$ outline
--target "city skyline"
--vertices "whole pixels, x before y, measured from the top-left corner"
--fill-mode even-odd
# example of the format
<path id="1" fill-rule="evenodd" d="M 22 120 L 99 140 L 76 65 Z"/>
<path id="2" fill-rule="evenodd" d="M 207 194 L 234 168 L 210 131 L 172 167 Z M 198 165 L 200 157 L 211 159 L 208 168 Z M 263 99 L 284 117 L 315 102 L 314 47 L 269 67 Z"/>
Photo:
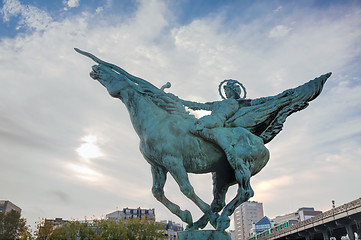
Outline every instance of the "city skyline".
<path id="1" fill-rule="evenodd" d="M 250 180 L 256 195 L 249 200 L 264 203 L 265 215 L 271 218 L 308 206 L 324 211 L 332 207 L 332 199 L 339 205 L 361 197 L 356 185 L 361 181 L 360 171 L 361 141 L 361 68 L 361 2 L 356 0 L 338 1 L 307 0 L 302 2 L 277 0 L 267 1 L 197 1 L 123 0 L 83 1 L 79 0 L 37 1 L 3 0 L 0 9 L 0 73 L 2 86 L 0 90 L 0 199 L 9 200 L 22 208 L 22 214 L 32 225 L 41 218 L 79 219 L 104 216 L 117 208 L 156 208 L 157 218 L 181 222 L 153 197 L 151 191 L 152 181 L 149 164 L 143 158 L 138 149 L 139 140 L 131 125 L 126 108 L 118 99 L 111 98 L 103 87 L 88 76 L 93 62 L 76 53 L 74 47 L 87 51 L 108 62 L 118 65 L 133 75 L 141 77 L 160 87 L 168 81 L 173 85 L 167 90 L 184 99 L 203 102 L 220 100 L 217 86 L 222 80 L 231 78 L 240 81 L 247 88 L 247 98 L 257 98 L 275 95 L 287 89 L 296 87 L 327 72 L 333 72 L 320 96 L 309 104 L 308 108 L 288 118 L 281 133 L 267 146 L 271 154 L 270 161 L 263 170 Z M 166 186 L 166 195 L 194 214 L 194 220 L 201 216 L 200 211 L 182 195 L 173 179 L 169 177 Z M 210 174 L 197 176 L 190 174 L 191 181 L 197 193 L 208 202 L 212 200 L 211 178 Z M 236 188 L 232 187 L 227 197 L 228 202 L 235 193 Z"/>

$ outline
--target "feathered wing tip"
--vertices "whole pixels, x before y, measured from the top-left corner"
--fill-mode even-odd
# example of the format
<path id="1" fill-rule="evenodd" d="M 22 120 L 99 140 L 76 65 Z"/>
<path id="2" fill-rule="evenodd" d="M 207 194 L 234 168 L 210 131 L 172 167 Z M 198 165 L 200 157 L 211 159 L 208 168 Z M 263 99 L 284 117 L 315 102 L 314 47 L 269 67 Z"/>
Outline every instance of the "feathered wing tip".
<path id="1" fill-rule="evenodd" d="M 266 144 L 273 139 L 282 129 L 287 117 L 296 112 L 304 109 L 309 106 L 309 102 L 313 100 L 320 95 L 321 92 L 325 83 L 332 73 L 329 72 L 302 85 L 293 89 L 286 90 L 281 94 L 277 95 L 272 103 L 278 105 L 276 111 L 272 113 L 273 119 L 263 133 L 259 134 Z M 284 102 L 285 98 L 288 101 Z"/>
<path id="2" fill-rule="evenodd" d="M 331 75 L 331 73 L 327 73 L 300 86 L 295 88 L 286 90 L 278 95 L 257 99 L 251 100 L 251 106 L 240 108 L 226 123 L 228 127 L 242 127 L 247 129 L 263 139 L 264 143 L 270 142 L 282 129 L 287 117 L 296 112 L 304 109 L 308 106 L 310 101 L 314 100 L 321 92 L 326 81 Z"/>
<path id="3" fill-rule="evenodd" d="M 299 101 L 308 102 L 309 102 L 315 99 L 322 92 L 324 84 L 331 75 L 332 73 L 330 72 L 328 73 L 320 76 L 294 89 L 293 90 L 296 94 L 300 96 Z"/>

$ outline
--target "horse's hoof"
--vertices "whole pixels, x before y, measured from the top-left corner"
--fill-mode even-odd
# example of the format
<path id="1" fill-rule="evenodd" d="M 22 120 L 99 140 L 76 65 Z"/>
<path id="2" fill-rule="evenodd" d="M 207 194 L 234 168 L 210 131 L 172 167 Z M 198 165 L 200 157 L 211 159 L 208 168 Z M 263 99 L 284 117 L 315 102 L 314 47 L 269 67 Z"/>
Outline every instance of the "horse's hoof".
<path id="1" fill-rule="evenodd" d="M 187 223 L 189 227 L 192 227 L 193 226 L 193 222 L 191 213 L 187 210 L 183 210 L 185 211 L 181 211 L 180 216 L 180 217 L 182 221 Z"/>
<path id="2" fill-rule="evenodd" d="M 200 219 L 195 222 L 194 223 L 192 227 L 188 229 L 190 230 L 194 230 L 203 229 L 207 224 L 209 220 L 208 219 L 207 215 L 203 215 Z"/>
<path id="3" fill-rule="evenodd" d="M 185 230 L 188 231 L 197 230 L 194 226 L 193 224 L 191 225 L 187 225 Z"/>

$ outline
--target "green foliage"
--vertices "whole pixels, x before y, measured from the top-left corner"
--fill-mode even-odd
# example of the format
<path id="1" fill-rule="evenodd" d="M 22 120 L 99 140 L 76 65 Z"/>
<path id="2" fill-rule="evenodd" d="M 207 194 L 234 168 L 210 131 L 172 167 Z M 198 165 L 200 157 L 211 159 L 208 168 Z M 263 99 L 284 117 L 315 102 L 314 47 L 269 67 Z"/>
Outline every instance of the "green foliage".
<path id="1" fill-rule="evenodd" d="M 103 220 L 98 220 L 94 222 L 94 226 L 96 227 L 97 231 L 97 232 L 101 238 L 102 239 L 107 239 L 111 240 L 120 239 L 127 239 L 127 230 L 125 225 L 124 222 L 119 221 L 114 219 L 106 219 L 108 220 L 101 219 Z"/>
<path id="2" fill-rule="evenodd" d="M 46 240 L 66 240 L 70 239 L 83 240 L 122 240 L 120 239 L 129 240 L 147 240 L 164 239 L 161 231 L 164 227 L 159 223 L 146 221 L 142 221 L 136 218 L 123 221 L 112 219 L 104 219 L 91 221 L 78 222 L 80 221 L 70 221 L 65 223 L 60 226 L 55 227 L 50 223 L 46 221 L 38 225 L 37 239 Z"/>
<path id="3" fill-rule="evenodd" d="M 153 222 L 141 221 L 137 218 L 133 218 L 125 222 L 126 227 L 127 231 L 127 238 L 125 239 L 134 240 L 148 240 L 163 239 L 162 234 L 161 229 L 162 231 L 163 227 L 160 223 Z"/>
<path id="4" fill-rule="evenodd" d="M 15 239 L 24 240 L 33 239 L 29 230 L 29 226 L 26 225 L 26 221 L 23 217 L 22 219 L 19 212 L 12 210 L 6 214 L 2 212 L 0 214 L 0 239 L 12 240 Z"/>
<path id="5" fill-rule="evenodd" d="M 37 223 L 37 231 L 35 233 L 36 237 L 37 235 L 36 239 L 47 239 L 50 234 L 51 234 L 54 229 L 53 223 L 49 222 L 51 221 L 42 220 L 41 222 Z"/>

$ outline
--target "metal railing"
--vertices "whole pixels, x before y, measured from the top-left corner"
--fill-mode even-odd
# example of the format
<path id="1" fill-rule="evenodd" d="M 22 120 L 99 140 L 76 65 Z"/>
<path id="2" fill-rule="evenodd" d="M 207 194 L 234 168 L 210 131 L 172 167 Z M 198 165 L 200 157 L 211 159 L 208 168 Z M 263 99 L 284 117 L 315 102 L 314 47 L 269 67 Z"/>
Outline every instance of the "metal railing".
<path id="1" fill-rule="evenodd" d="M 347 212 L 346 213 L 354 209 L 361 207 L 361 198 L 360 198 L 353 201 L 327 211 L 317 215 L 309 219 L 299 222 L 288 227 L 272 233 L 266 236 L 261 238 L 256 238 L 261 240 L 266 239 L 271 239 L 276 237 L 280 235 L 289 235 L 286 233 L 294 232 L 292 231 L 299 230 L 303 230 L 315 226 L 314 223 L 324 222 L 324 220 L 329 220 L 330 216 L 334 220 L 338 219 L 337 215 Z"/>

